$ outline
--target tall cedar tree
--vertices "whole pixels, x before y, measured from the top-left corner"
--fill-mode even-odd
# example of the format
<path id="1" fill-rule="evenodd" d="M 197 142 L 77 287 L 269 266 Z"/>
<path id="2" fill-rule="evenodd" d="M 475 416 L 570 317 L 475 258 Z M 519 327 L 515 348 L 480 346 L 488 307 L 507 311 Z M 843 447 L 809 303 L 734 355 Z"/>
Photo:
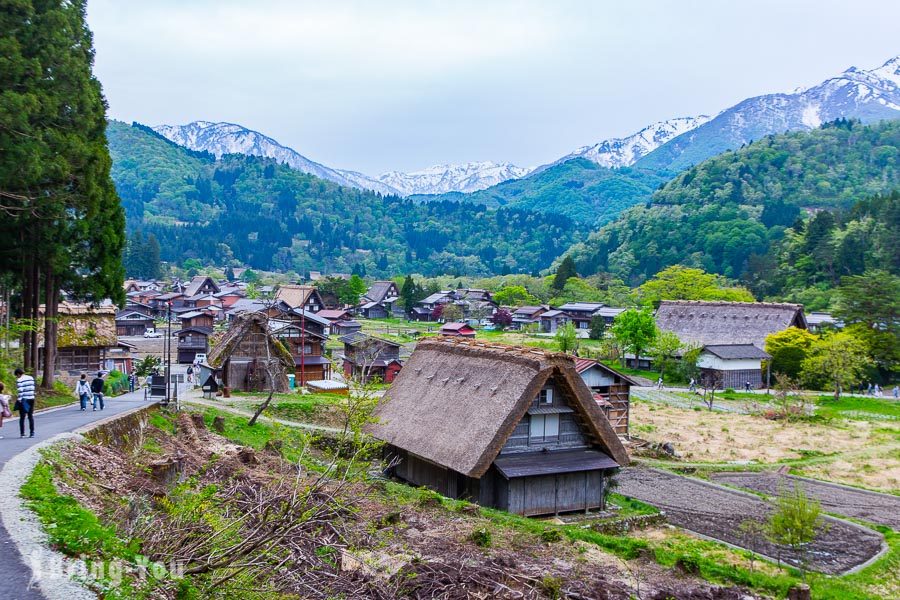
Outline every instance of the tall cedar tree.
<path id="1" fill-rule="evenodd" d="M 4 1 L 0 16 L 0 56 L 4 56 L 4 67 L 0 71 L 0 186 L 0 205 L 10 218 L 3 219 L 0 230 L 7 247 L 0 266 L 0 275 L 11 275 L 20 289 L 19 318 L 37 320 L 39 304 L 45 303 L 43 363 L 56 364 L 58 302 L 62 289 L 79 299 L 93 302 L 106 298 L 124 302 L 122 256 L 125 241 L 124 215 L 110 177 L 111 162 L 105 138 L 106 106 L 99 83 L 92 75 L 93 52 L 91 34 L 85 23 L 85 0 Z M 36 372 L 39 364 L 37 330 L 22 336 L 26 368 Z M 53 369 L 45 369 L 41 386 L 52 389 L 54 377 Z"/>
<path id="2" fill-rule="evenodd" d="M 571 255 L 567 255 L 562 261 L 557 269 L 552 285 L 553 288 L 557 290 L 563 290 L 568 279 L 578 276 L 576 269 L 575 263 Z"/>

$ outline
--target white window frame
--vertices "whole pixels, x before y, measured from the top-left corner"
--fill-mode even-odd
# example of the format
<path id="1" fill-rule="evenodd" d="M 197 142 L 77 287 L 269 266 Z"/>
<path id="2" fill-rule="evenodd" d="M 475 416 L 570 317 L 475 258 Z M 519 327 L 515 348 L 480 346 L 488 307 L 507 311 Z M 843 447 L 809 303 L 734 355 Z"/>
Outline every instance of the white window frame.
<path id="1" fill-rule="evenodd" d="M 553 388 L 543 388 L 539 393 L 538 400 L 538 404 L 553 404 Z"/>

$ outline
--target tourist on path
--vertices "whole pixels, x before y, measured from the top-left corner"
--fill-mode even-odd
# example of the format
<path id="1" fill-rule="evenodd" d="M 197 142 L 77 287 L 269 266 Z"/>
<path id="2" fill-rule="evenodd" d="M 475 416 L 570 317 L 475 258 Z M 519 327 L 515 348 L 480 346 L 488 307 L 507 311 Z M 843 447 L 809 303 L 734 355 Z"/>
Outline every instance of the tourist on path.
<path id="1" fill-rule="evenodd" d="M 98 371 L 97 377 L 92 380 L 90 386 L 93 397 L 93 411 L 97 411 L 98 401 L 101 412 L 104 408 L 104 397 L 103 392 L 104 386 L 103 373 Z"/>
<path id="2" fill-rule="evenodd" d="M 86 374 L 82 373 L 80 379 L 77 383 L 75 389 L 75 394 L 80 402 L 80 410 L 85 412 L 88 401 L 91 396 L 91 388 L 87 381 Z"/>
<path id="3" fill-rule="evenodd" d="M 16 407 L 20 416 L 20 434 L 23 439 L 25 436 L 25 421 L 27 416 L 29 424 L 30 437 L 34 438 L 34 420 L 33 415 L 35 400 L 35 383 L 33 377 L 26 374 L 22 368 L 17 368 L 15 371 L 17 391 L 17 398 Z"/>
<path id="4" fill-rule="evenodd" d="M 130 392 L 134 392 L 136 388 L 137 384 L 137 377 L 136 375 L 133 371 L 129 376 L 129 390 Z"/>
<path id="5" fill-rule="evenodd" d="M 900 398 L 900 386 L 895 385 L 892 391 L 892 392 L 894 399 L 896 399 Z"/>
<path id="6" fill-rule="evenodd" d="M 750 381 L 746 381 L 745 384 L 745 391 L 747 392 L 751 392 L 751 383 Z"/>
<path id="7" fill-rule="evenodd" d="M 192 365 L 189 365 L 187 369 L 187 383 L 192 383 L 193 381 L 193 375 L 194 369 Z"/>
<path id="8" fill-rule="evenodd" d="M 2 427 L 4 419 L 10 417 L 11 415 L 9 404 L 11 397 L 7 394 L 4 393 L 5 388 L 4 384 L 0 381 L 0 427 Z M 0 439 L 3 439 L 3 436 L 0 436 Z"/>
<path id="9" fill-rule="evenodd" d="M 691 392 L 695 392 L 696 390 L 696 382 L 693 376 L 690 380 L 689 387 L 689 391 Z"/>
<path id="10" fill-rule="evenodd" d="M 662 389 L 663 387 L 663 378 L 664 377 L 660 376 L 657 382 L 657 389 Z"/>

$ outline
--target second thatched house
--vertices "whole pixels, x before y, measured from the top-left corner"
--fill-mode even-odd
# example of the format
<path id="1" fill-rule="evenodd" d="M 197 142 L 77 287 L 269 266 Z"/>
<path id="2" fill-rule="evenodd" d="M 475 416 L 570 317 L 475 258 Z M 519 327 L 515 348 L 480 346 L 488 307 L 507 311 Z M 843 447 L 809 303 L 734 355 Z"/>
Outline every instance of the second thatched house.
<path id="1" fill-rule="evenodd" d="M 230 327 L 216 343 L 208 355 L 207 363 L 220 373 L 222 385 L 233 390 L 242 391 L 268 391 L 271 385 L 278 393 L 287 393 L 289 389 L 288 373 L 294 373 L 294 361 L 290 353 L 285 347 L 270 331 L 268 318 L 264 313 L 242 313 L 236 316 Z"/>
<path id="2" fill-rule="evenodd" d="M 371 434 L 387 443 L 387 457 L 395 463 L 393 474 L 415 485 L 423 485 L 452 498 L 468 498 L 480 504 L 524 515 L 539 515 L 601 508 L 607 476 L 629 461 L 625 449 L 577 371 L 572 357 L 530 348 L 485 344 L 465 339 L 426 340 L 420 343 L 377 409 L 378 422 L 370 427 Z"/>
<path id="3" fill-rule="evenodd" d="M 791 326 L 806 329 L 807 325 L 802 305 L 781 303 L 702 301 L 662 301 L 656 313 L 656 323 L 659 329 L 675 333 L 683 344 L 699 347 L 710 345 L 742 345 L 751 344 L 762 350 L 767 335 L 784 330 Z"/>

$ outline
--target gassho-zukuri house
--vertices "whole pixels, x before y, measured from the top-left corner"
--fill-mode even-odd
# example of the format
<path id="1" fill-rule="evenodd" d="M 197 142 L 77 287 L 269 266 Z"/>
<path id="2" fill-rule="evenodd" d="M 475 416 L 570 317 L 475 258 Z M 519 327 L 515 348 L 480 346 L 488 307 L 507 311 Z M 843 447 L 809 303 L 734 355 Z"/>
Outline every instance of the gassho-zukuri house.
<path id="1" fill-rule="evenodd" d="M 530 348 L 496 345 L 458 338 L 421 341 L 376 410 L 377 421 L 368 431 L 386 443 L 385 455 L 393 475 L 414 485 L 425 486 L 451 498 L 466 498 L 483 505 L 525 515 L 542 515 L 602 508 L 605 479 L 629 460 L 626 451 L 578 372 L 571 356 Z"/>

